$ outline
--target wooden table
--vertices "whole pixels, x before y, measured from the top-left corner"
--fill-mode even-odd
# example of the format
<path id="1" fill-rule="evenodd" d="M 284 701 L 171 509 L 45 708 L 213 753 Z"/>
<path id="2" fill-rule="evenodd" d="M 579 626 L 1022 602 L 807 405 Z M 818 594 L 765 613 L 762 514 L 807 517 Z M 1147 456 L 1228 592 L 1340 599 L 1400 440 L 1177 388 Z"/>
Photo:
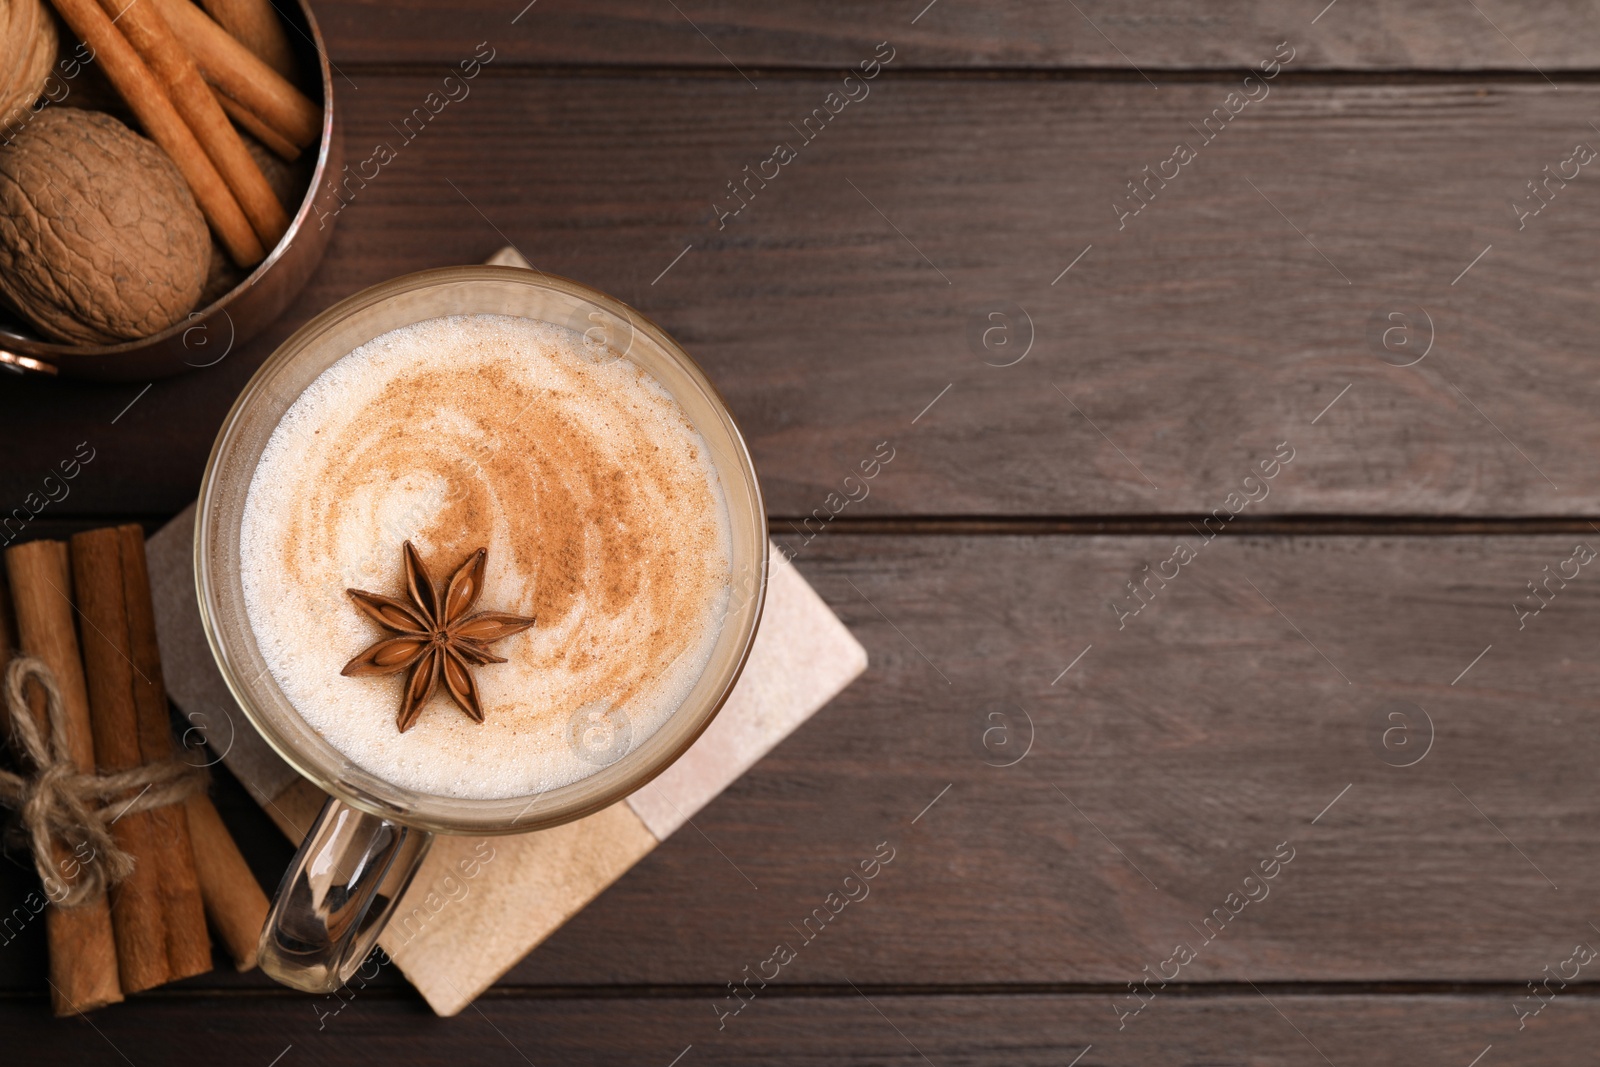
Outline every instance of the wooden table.
<path id="1" fill-rule="evenodd" d="M 72 1022 L 48 1018 L 40 925 L 3 934 L 0 980 L 7 1063 L 533 1063 L 1252 1064 L 1592 1064 L 1600 1007 L 1573 947 L 1600 943 L 1593 793 L 1600 743 L 1587 719 L 1600 683 L 1600 569 L 1584 565 L 1600 541 L 1600 371 L 1593 334 L 1600 193 L 1573 146 L 1600 143 L 1600 16 L 1591 3 L 1243 0 L 1206 11 L 1176 0 L 742 4 L 731 0 L 325 3 L 319 8 L 339 75 L 350 159 L 361 159 L 484 41 L 494 59 L 341 213 L 326 262 L 281 323 L 216 366 L 148 388 L 9 379 L 0 386 L 7 508 L 85 440 L 97 457 L 31 532 L 170 515 L 191 500 L 214 433 L 234 394 L 278 340 L 330 302 L 406 270 L 478 261 L 501 245 L 628 300 L 684 341 L 723 390 L 753 445 L 779 540 L 870 651 L 870 672 L 711 806 L 457 1019 L 440 1020 L 392 976 L 348 1000 L 309 998 L 224 970 Z M 882 841 L 897 855 L 870 892 L 719 1030 L 727 994 Z M 269 886 L 290 850 L 234 783 L 222 782 L 225 813 Z M 844 480 L 883 443 L 894 453 L 863 497 Z M 8 865 L 0 905 L 20 904 L 31 875 Z M 845 82 L 845 71 L 893 54 L 873 80 Z"/>

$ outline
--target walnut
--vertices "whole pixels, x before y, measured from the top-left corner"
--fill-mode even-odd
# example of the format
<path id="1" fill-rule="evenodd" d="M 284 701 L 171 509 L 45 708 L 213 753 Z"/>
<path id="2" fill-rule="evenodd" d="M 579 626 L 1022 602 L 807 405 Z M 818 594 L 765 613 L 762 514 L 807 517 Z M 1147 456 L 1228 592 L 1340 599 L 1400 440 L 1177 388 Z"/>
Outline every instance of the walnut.
<path id="1" fill-rule="evenodd" d="M 41 111 L 0 155 L 0 293 L 49 339 L 78 344 L 112 343 L 149 336 L 182 319 L 196 305 L 206 278 L 211 243 L 205 220 L 175 165 L 158 147 L 107 115 L 53 106 Z"/>
<path id="2" fill-rule="evenodd" d="M 6 130 L 22 119 L 44 91 L 57 50 L 57 37 L 54 24 L 44 9 L 42 0 L 0 0 L 0 131 Z"/>

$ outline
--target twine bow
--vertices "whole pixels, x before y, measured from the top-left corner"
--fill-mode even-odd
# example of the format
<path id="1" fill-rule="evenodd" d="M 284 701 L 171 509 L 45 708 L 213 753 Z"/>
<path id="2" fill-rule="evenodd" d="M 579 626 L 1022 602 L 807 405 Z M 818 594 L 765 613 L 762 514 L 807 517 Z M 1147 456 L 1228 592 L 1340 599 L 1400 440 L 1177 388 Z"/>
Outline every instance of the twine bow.
<path id="1" fill-rule="evenodd" d="M 177 803 L 207 786 L 205 770 L 174 758 L 103 775 L 79 772 L 68 747 L 66 717 L 58 684 L 49 668 L 38 658 L 19 656 L 7 668 L 4 679 L 4 694 L 18 754 L 34 769 L 31 775 L 0 771 L 0 803 L 15 809 L 30 846 L 36 868 L 54 904 L 65 908 L 83 904 L 132 874 L 136 859 L 116 845 L 109 827 L 124 816 Z M 29 706 L 24 687 L 31 679 L 45 695 L 49 737 L 47 742 Z M 57 873 L 56 843 L 69 851 L 78 870 L 74 878 L 64 879 Z M 137 789 L 137 796 L 115 807 L 105 804 Z"/>

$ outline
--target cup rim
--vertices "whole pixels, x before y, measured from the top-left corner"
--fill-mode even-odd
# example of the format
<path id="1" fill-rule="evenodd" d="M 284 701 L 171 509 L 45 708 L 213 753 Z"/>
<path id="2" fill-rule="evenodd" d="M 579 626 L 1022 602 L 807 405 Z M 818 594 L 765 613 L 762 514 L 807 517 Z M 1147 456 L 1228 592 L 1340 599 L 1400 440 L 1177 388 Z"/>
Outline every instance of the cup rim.
<path id="1" fill-rule="evenodd" d="M 201 623 L 213 658 L 235 702 L 267 744 L 305 779 L 352 807 L 395 822 L 435 832 L 469 834 L 514 834 L 552 827 L 590 815 L 620 801 L 661 774 L 695 743 L 726 703 L 747 665 L 764 610 L 770 562 L 765 503 L 750 450 L 722 395 L 702 369 L 672 336 L 646 315 L 619 300 L 582 283 L 543 271 L 511 266 L 471 265 L 427 269 L 380 282 L 337 302 L 301 326 L 257 368 L 228 411 L 208 457 L 199 492 L 194 530 L 194 572 Z M 338 774 L 330 775 L 300 748 L 286 740 L 251 695 L 227 651 L 213 611 L 209 532 L 215 523 L 220 465 L 239 434 L 243 417 L 276 374 L 322 334 L 355 313 L 420 289 L 477 280 L 509 281 L 555 291 L 588 302 L 627 321 L 636 332 L 642 330 L 712 403 L 752 506 L 760 577 L 743 618 L 736 659 L 715 699 L 694 712 L 694 719 L 671 746 L 649 753 L 639 748 L 577 781 L 527 796 L 477 799 L 420 793 L 395 785 L 352 761 L 323 738 L 322 743 L 345 762 L 355 783 Z M 527 817 L 478 819 L 437 812 L 441 806 L 471 811 L 528 799 Z M 662 731 L 685 713 L 680 706 L 663 724 Z M 384 794 L 403 794 L 410 803 L 398 803 Z M 539 806 L 546 796 L 557 800 Z"/>

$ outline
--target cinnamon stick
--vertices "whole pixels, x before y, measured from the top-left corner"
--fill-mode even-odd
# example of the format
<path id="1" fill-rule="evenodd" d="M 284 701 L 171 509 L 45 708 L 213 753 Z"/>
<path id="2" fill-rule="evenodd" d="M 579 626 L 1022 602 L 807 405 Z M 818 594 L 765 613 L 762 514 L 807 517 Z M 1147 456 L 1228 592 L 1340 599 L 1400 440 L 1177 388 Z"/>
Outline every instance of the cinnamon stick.
<path id="1" fill-rule="evenodd" d="M 294 56 L 282 23 L 269 0 L 201 0 L 208 14 L 226 31 L 286 79 L 292 81 L 296 73 Z"/>
<path id="2" fill-rule="evenodd" d="M 230 189 L 265 249 L 274 247 L 289 226 L 287 214 L 200 73 L 193 59 L 174 35 L 159 11 L 143 0 L 99 0 L 104 11 L 115 20 L 123 35 L 145 62 Z"/>
<path id="3" fill-rule="evenodd" d="M 166 22 L 197 63 L 206 80 L 244 106 L 295 146 L 305 148 L 318 138 L 322 122 L 322 109 L 188 0 L 153 0 Z"/>
<path id="4" fill-rule="evenodd" d="M 301 151 L 245 107 L 213 86 L 219 105 L 235 123 L 253 136 L 275 154 L 286 161 L 292 162 L 300 156 Z"/>
<path id="5" fill-rule="evenodd" d="M 35 541 L 8 549 L 5 556 L 13 597 L 21 652 L 41 659 L 55 675 L 62 697 L 70 750 L 80 772 L 93 771 L 94 755 L 87 695 L 73 622 L 70 571 L 65 543 L 53 541 Z M 48 906 L 46 916 L 53 1009 L 58 1016 L 82 1012 L 122 1000 L 115 940 L 109 908 L 103 895 L 71 909 Z M 75 875 L 80 863 L 91 861 L 92 857 L 76 857 L 59 845 L 56 854 L 57 869 L 65 876 Z M 50 727 L 41 701 L 32 710 L 43 731 Z"/>
<path id="6" fill-rule="evenodd" d="M 139 601 L 149 602 L 148 584 L 142 567 L 131 562 L 130 529 L 142 556 L 142 532 L 138 526 L 90 531 L 73 537 L 71 553 L 97 760 L 102 771 L 114 771 L 172 758 L 165 693 L 156 663 L 142 646 Z M 110 826 L 120 845 L 135 856 L 134 873 L 112 889 L 111 902 L 124 992 L 134 992 L 211 970 L 211 957 L 186 820 L 180 807 L 170 806 L 116 817 Z"/>
<path id="7" fill-rule="evenodd" d="M 271 905 L 209 798 L 195 793 L 184 802 L 182 828 L 189 842 L 182 852 L 192 863 L 205 917 L 197 916 L 194 903 L 185 898 L 188 918 L 185 924 L 168 925 L 169 932 L 188 930 L 196 934 L 190 949 L 209 969 L 210 953 L 204 922 L 208 916 L 241 972 L 256 967 L 259 938 Z M 135 669 L 147 675 L 153 684 L 134 688 L 141 708 L 138 733 L 143 760 L 168 759 L 174 747 L 168 725 L 143 534 L 139 526 L 125 526 L 103 533 L 116 533 L 128 624 L 130 673 Z M 177 952 L 174 979 L 186 971 Z M 109 540 L 102 535 L 91 539 L 103 545 Z M 187 876 L 174 880 L 187 889 Z M 3 604 L 0 600 L 0 628 L 4 623 Z M 74 564 L 79 558 L 75 539 Z M 152 814 L 176 810 L 163 808 Z"/>
<path id="8" fill-rule="evenodd" d="M 73 537 L 71 552 L 75 597 L 82 621 L 80 637 L 85 667 L 96 766 L 101 771 L 122 771 L 142 764 L 133 694 L 135 684 L 134 669 L 126 647 L 126 626 L 115 540 L 91 534 Z M 128 994 L 160 986 L 170 980 L 165 918 L 159 883 L 161 868 L 156 841 L 154 812 L 133 812 L 115 816 L 110 828 L 117 845 L 135 858 L 133 873 L 110 890 L 111 913 L 117 948 L 121 988 Z"/>
<path id="9" fill-rule="evenodd" d="M 143 532 L 138 525 L 117 526 L 132 664 L 140 676 L 148 681 L 135 687 L 140 750 L 145 763 L 169 760 L 179 753 L 171 732 L 168 701 L 162 676 Z M 191 833 L 185 807 L 174 804 L 153 810 L 166 847 L 161 885 L 167 924 L 167 949 L 174 980 L 212 970 L 212 955 Z"/>
<path id="10" fill-rule="evenodd" d="M 94 0 L 50 0 L 65 22 L 94 52 L 99 65 L 147 133 L 175 162 L 208 222 L 234 263 L 248 269 L 265 257 L 265 250 L 241 207 L 195 137 L 139 55 Z"/>
<path id="11" fill-rule="evenodd" d="M 185 801 L 205 908 L 212 924 L 234 960 L 238 971 L 248 971 L 256 966 L 259 941 L 269 910 L 269 902 L 210 799 L 197 793 Z"/>

